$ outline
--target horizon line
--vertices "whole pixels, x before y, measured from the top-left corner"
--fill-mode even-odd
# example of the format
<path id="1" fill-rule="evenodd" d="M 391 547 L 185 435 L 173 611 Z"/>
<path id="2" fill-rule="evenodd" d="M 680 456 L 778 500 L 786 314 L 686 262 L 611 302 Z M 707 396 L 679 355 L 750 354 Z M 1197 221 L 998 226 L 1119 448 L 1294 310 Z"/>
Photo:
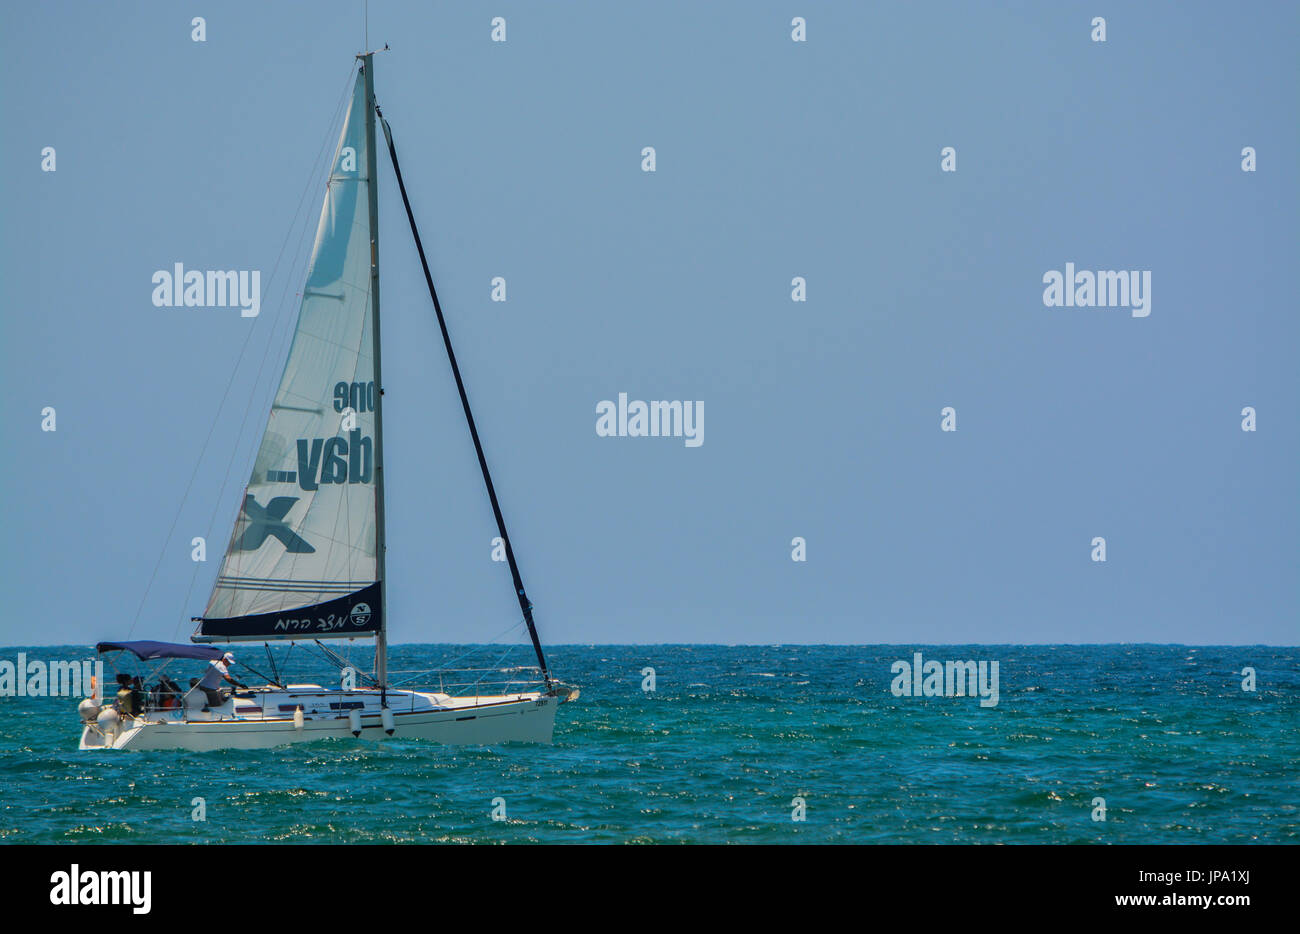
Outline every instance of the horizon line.
<path id="1" fill-rule="evenodd" d="M 959 647 L 972 646 L 1026 648 L 1035 647 L 1103 647 L 1118 646 L 1141 647 L 1222 648 L 1300 648 L 1300 644 L 1278 644 L 1258 642 L 1228 643 L 1174 642 L 892 642 L 855 643 L 845 642 L 767 642 L 743 643 L 701 642 L 619 642 L 614 643 L 573 642 L 549 644 L 547 650 L 568 648 L 669 647 L 734 648 L 773 648 L 796 647 L 853 648 L 924 646 L 937 647 Z M 403 646 L 483 646 L 505 647 L 503 643 L 480 642 L 404 642 L 388 644 L 389 650 Z M 0 650 L 36 648 L 94 648 L 96 643 L 68 643 L 48 644 L 32 643 L 0 646 Z M 230 643 L 211 642 L 206 645 L 258 646 L 256 640 Z M 529 648 L 527 643 L 518 643 L 518 649 Z M 295 640 L 268 640 L 283 643 Z"/>

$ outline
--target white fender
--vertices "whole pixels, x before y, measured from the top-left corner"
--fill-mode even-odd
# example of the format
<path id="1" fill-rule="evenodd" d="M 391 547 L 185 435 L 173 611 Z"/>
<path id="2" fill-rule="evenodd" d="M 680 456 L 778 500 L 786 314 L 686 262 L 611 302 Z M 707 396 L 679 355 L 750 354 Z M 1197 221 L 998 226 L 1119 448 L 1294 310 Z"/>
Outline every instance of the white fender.
<path id="1" fill-rule="evenodd" d="M 354 708 L 350 710 L 348 716 L 349 724 L 349 728 L 354 737 L 359 737 L 362 729 L 360 711 Z"/>
<path id="2" fill-rule="evenodd" d="M 111 746 L 120 730 L 121 724 L 121 719 L 116 709 L 109 707 L 102 710 L 97 717 L 97 726 L 107 741 L 107 745 Z"/>
<path id="3" fill-rule="evenodd" d="M 387 735 L 392 736 L 395 731 L 395 722 L 393 713 L 390 708 L 384 707 L 381 712 L 381 721 L 384 729 Z"/>
<path id="4" fill-rule="evenodd" d="M 298 705 L 295 709 L 293 716 L 293 728 L 296 730 L 300 730 L 304 729 L 304 715 L 302 707 Z"/>

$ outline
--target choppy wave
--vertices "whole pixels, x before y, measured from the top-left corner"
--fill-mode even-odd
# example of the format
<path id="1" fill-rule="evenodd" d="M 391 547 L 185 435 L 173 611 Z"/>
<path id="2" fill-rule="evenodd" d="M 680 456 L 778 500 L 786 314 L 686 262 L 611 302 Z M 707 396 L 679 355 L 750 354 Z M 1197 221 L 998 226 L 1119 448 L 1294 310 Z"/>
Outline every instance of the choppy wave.
<path id="1" fill-rule="evenodd" d="M 0 842 L 144 842 L 524 842 L 1203 843 L 1300 842 L 1295 784 L 1300 752 L 1300 650 L 1268 647 L 1080 646 L 853 647 L 563 646 L 548 650 L 556 673 L 582 687 L 581 699 L 560 708 L 553 747 L 452 748 L 401 739 L 378 745 L 330 741 L 260 751 L 79 753 L 76 699 L 0 697 Z M 919 650 L 929 659 L 996 659 L 1000 665 L 1000 703 L 984 709 L 971 697 L 894 697 L 890 664 Z M 431 666 L 449 653 L 446 646 L 400 646 L 403 667 Z M 26 649 L 44 659 L 88 657 L 87 648 Z M 1242 691 L 1242 668 L 1256 668 L 1257 691 Z M 641 690 L 645 666 L 655 668 L 656 691 Z M 505 799 L 506 820 L 492 820 L 495 798 Z M 206 821 L 193 820 L 195 798 L 205 799 Z M 1106 820 L 1092 820 L 1098 796 L 1106 800 Z M 792 820 L 802 798 L 806 820 Z"/>

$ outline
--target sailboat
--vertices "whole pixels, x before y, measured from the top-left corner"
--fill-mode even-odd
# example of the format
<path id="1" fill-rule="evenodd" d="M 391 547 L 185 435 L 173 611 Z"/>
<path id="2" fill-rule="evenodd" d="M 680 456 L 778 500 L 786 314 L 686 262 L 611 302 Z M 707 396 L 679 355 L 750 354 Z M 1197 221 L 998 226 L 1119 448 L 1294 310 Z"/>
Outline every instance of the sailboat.
<path id="1" fill-rule="evenodd" d="M 357 55 L 360 64 L 332 163 L 294 335 L 249 482 L 210 598 L 189 644 L 146 641 L 101 642 L 98 651 L 157 664 L 142 680 L 125 679 L 115 706 L 88 697 L 80 705 L 81 749 L 245 749 L 332 738 L 348 741 L 417 738 L 451 744 L 550 743 L 558 705 L 577 698 L 577 689 L 552 677 L 541 644 L 412 212 L 388 122 L 375 101 L 373 51 Z M 387 622 L 376 133 L 379 118 L 499 532 L 537 667 L 504 670 L 495 687 L 483 677 L 448 688 L 443 676 L 437 690 L 417 690 L 391 685 L 387 662 Z M 194 678 L 188 691 L 162 671 L 177 662 L 221 663 L 225 651 L 213 644 L 256 642 L 272 643 L 312 642 L 340 665 L 340 684 L 290 683 L 274 668 L 268 683 L 227 692 L 205 692 Z M 331 640 L 375 640 L 374 675 L 359 673 L 326 644 Z"/>

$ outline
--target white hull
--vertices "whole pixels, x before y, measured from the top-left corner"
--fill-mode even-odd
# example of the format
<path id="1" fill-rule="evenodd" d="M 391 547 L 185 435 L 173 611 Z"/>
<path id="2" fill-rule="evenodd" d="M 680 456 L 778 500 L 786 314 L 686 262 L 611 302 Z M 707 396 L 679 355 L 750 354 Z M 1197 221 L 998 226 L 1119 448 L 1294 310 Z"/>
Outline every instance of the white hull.
<path id="1" fill-rule="evenodd" d="M 257 692 L 251 697 L 230 700 L 212 711 L 186 710 L 151 711 L 139 718 L 122 717 L 119 730 L 102 731 L 94 722 L 84 726 L 79 749 L 182 749 L 198 751 L 263 748 L 332 738 L 351 742 L 388 740 L 379 691 L 329 691 L 306 685 L 280 690 Z M 506 742 L 551 743 L 556 707 L 570 696 L 531 692 L 506 695 L 451 698 L 444 694 L 391 690 L 387 695 L 393 739 L 417 738 L 453 745 L 482 745 Z M 355 708 L 359 716 L 353 722 L 348 708 Z M 300 720 L 292 711 L 302 709 Z M 356 737 L 352 727 L 360 725 Z"/>

